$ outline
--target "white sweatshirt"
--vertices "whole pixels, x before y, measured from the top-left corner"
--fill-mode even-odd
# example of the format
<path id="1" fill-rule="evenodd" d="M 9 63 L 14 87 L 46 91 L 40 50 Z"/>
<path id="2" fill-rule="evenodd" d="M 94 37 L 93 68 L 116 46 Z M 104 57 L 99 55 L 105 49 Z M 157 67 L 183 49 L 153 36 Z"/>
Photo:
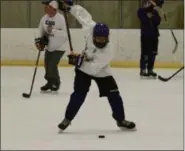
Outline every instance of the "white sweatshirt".
<path id="1" fill-rule="evenodd" d="M 53 17 L 49 17 L 47 14 L 42 17 L 40 21 L 39 27 L 38 29 L 37 38 L 40 37 L 45 36 L 43 35 L 48 34 L 49 39 L 49 43 L 46 49 L 51 52 L 57 50 L 65 51 L 63 47 L 64 47 L 65 42 L 67 42 L 67 34 L 65 20 L 63 15 L 57 12 L 57 14 Z M 51 25 L 50 27 L 48 26 L 49 24 Z"/>
<path id="2" fill-rule="evenodd" d="M 82 26 L 82 28 L 84 31 L 85 32 L 86 48 L 85 52 L 86 52 L 88 58 L 92 60 L 93 61 L 85 61 L 79 69 L 80 70 L 85 73 L 92 76 L 97 77 L 104 77 L 112 75 L 111 72 L 110 66 L 109 65 L 114 56 L 113 53 L 111 46 L 112 45 L 110 42 L 102 49 L 96 47 L 93 42 L 93 29 L 96 24 L 92 19 L 92 16 L 88 13 L 86 9 L 85 9 L 79 5 L 74 5 L 73 7 L 72 5 L 70 12 L 79 22 Z"/>

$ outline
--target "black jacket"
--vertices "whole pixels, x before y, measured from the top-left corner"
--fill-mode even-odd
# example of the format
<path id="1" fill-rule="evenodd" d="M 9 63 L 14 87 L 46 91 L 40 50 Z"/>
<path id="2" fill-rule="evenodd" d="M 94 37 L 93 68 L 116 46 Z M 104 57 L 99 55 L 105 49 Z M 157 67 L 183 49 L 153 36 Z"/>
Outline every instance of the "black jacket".
<path id="1" fill-rule="evenodd" d="M 141 36 L 148 37 L 157 38 L 159 36 L 159 32 L 158 28 L 159 24 L 160 26 L 161 18 L 159 14 L 156 10 L 152 10 L 151 12 L 153 15 L 150 19 L 147 15 L 148 11 L 149 12 L 147 8 L 139 8 L 137 13 L 139 20 L 140 18 L 141 26 Z"/>

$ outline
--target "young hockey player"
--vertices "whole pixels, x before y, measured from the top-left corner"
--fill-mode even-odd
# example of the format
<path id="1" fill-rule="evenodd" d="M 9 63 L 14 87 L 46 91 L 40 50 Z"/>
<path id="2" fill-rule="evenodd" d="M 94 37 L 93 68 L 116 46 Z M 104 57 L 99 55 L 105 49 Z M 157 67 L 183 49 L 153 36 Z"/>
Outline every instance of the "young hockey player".
<path id="1" fill-rule="evenodd" d="M 86 50 L 81 54 L 77 55 L 73 53 L 69 55 L 69 59 L 75 60 L 76 57 L 76 61 L 74 61 L 74 65 L 76 66 L 75 70 L 76 74 L 74 80 L 74 90 L 70 97 L 70 100 L 66 109 L 65 116 L 64 120 L 57 126 L 62 131 L 66 129 L 75 117 L 86 98 L 88 92 L 91 85 L 91 81 L 94 80 L 99 88 L 100 97 L 107 97 L 110 106 L 112 110 L 112 115 L 116 122 L 118 127 L 122 128 L 133 129 L 135 128 L 135 123 L 126 120 L 123 103 L 116 81 L 112 75 L 111 70 L 109 64 L 113 58 L 113 49 L 111 46 L 111 41 L 109 41 L 109 30 L 108 26 L 102 23 L 95 23 L 92 19 L 91 15 L 84 8 L 79 5 L 74 5 L 70 6 L 65 4 L 70 9 L 70 13 L 75 17 L 82 26 L 85 32 Z M 80 60 L 84 60 L 81 63 Z M 85 59 L 80 59 L 83 58 Z"/>
<path id="2" fill-rule="evenodd" d="M 141 24 L 141 48 L 140 67 L 140 76 L 147 76 L 156 77 L 157 75 L 153 70 L 155 62 L 156 56 L 158 53 L 158 41 L 159 33 L 158 26 L 160 25 L 162 12 L 161 11 L 160 6 L 161 8 L 163 3 L 162 0 L 157 0 L 157 2 L 151 0 L 147 0 L 143 8 L 139 8 L 138 12 L 138 16 Z"/>
<path id="3" fill-rule="evenodd" d="M 41 46 L 44 41 L 44 39 L 48 39 L 48 43 L 45 49 L 44 64 L 45 68 L 45 74 L 44 78 L 48 81 L 45 85 L 41 87 L 41 91 L 46 91 L 50 90 L 53 91 L 57 91 L 60 87 L 60 78 L 58 69 L 58 65 L 60 60 L 64 54 L 65 51 L 63 47 L 64 44 L 67 40 L 67 35 L 65 21 L 63 15 L 58 12 L 58 2 L 54 1 L 45 1 L 41 2 L 45 5 L 45 12 L 46 14 L 42 17 L 40 21 L 38 35 L 36 39 L 35 38 L 35 43 L 39 51 L 40 51 L 44 50 Z"/>

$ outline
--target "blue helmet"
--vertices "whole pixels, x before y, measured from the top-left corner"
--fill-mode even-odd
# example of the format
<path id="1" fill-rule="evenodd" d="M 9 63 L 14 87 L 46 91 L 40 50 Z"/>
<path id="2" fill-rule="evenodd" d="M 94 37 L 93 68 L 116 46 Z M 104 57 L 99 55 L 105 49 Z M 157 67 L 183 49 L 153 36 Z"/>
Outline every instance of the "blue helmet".
<path id="1" fill-rule="evenodd" d="M 105 24 L 101 23 L 97 23 L 94 27 L 93 32 L 93 36 L 96 37 L 108 37 L 109 35 L 109 27 Z"/>

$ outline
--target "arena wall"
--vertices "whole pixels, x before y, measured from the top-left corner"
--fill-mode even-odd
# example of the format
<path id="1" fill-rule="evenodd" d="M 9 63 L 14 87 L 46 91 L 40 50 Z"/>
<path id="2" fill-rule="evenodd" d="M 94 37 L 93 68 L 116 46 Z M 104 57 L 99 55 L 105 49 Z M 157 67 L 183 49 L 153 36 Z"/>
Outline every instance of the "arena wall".
<path id="1" fill-rule="evenodd" d="M 35 29 L 11 28 L 1 28 L 1 66 L 9 65 L 30 66 L 34 65 L 35 60 L 37 56 L 37 50 L 34 45 Z M 114 44 L 115 57 L 112 63 L 113 67 L 139 67 L 140 45 L 140 30 L 136 29 L 111 29 L 111 35 L 110 39 Z M 174 68 L 182 66 L 183 61 L 183 47 L 184 49 L 183 40 L 183 30 L 174 30 L 175 35 L 178 41 L 178 48 L 176 53 L 172 55 L 172 51 L 175 45 L 174 41 L 171 34 L 170 30 L 160 30 L 161 35 L 159 39 L 159 54 L 157 57 L 156 67 L 167 68 Z M 82 30 L 78 29 L 71 29 L 72 42 L 74 49 L 78 52 L 84 49 L 85 44 L 84 41 L 83 34 Z M 60 63 L 61 66 L 69 66 L 67 62 L 67 58 L 68 50 Z M 43 52 L 41 58 L 39 64 L 43 65 Z M 66 43 L 65 48 L 69 50 L 68 43 Z"/>

